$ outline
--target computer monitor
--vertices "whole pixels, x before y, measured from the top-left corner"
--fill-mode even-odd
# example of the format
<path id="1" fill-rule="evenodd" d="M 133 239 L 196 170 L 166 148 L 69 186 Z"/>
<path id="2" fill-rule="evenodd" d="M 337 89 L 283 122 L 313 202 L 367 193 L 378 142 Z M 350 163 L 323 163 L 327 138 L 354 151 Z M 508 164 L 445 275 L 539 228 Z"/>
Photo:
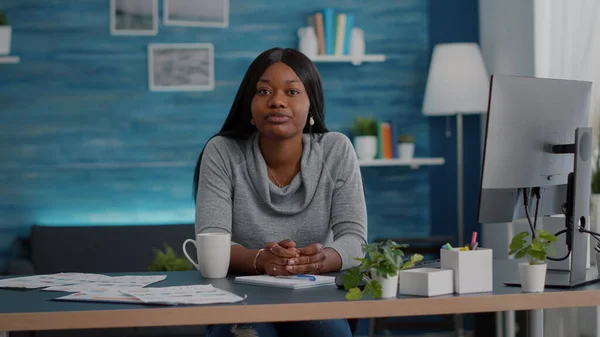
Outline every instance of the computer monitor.
<path id="1" fill-rule="evenodd" d="M 570 252 L 571 268 L 569 272 L 547 271 L 546 287 L 573 287 L 597 281 L 599 276 L 586 271 L 587 234 L 580 231 L 579 226 L 589 230 L 589 201 L 591 190 L 591 158 L 592 130 L 588 125 L 588 120 L 592 90 L 592 82 L 502 75 L 492 75 L 491 79 L 478 211 L 478 222 L 483 224 L 494 223 L 506 223 L 529 216 L 534 223 L 536 217 L 565 214 L 567 248 Z M 518 278 L 505 282 L 510 285 L 519 285 Z"/>

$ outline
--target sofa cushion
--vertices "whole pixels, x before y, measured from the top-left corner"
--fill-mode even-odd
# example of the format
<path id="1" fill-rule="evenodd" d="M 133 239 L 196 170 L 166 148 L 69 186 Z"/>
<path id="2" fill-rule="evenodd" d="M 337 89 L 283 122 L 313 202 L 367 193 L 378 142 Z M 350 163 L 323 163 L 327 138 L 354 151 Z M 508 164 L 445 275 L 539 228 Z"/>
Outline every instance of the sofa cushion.
<path id="1" fill-rule="evenodd" d="M 154 258 L 153 248 L 162 249 L 165 243 L 171 246 L 178 255 L 182 255 L 181 247 L 186 238 L 194 238 L 194 224 L 183 224 L 181 225 L 148 225 L 114 226 L 33 226 L 31 234 L 31 256 L 34 269 L 37 274 L 43 274 L 65 272 L 108 273 L 119 272 L 140 272 L 147 271 Z"/>

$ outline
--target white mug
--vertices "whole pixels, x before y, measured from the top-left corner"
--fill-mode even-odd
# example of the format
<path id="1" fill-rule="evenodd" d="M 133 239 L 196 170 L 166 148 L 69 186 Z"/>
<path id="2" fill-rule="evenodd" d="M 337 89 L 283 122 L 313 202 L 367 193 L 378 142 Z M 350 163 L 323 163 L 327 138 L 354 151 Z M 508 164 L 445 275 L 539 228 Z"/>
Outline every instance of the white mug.
<path id="1" fill-rule="evenodd" d="M 196 240 L 190 239 L 185 240 L 182 247 L 184 253 L 187 258 L 200 272 L 204 278 L 223 278 L 227 276 L 230 260 L 231 239 L 229 233 L 197 233 Z M 198 263 L 195 263 L 186 250 L 186 244 L 189 242 L 193 243 L 196 248 Z"/>

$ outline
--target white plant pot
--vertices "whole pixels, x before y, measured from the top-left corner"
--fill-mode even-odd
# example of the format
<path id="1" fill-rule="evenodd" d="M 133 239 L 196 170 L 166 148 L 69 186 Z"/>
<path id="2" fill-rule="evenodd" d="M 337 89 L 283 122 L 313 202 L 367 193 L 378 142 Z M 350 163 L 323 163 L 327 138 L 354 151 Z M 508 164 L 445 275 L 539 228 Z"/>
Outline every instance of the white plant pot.
<path id="1" fill-rule="evenodd" d="M 543 292 L 544 290 L 546 277 L 547 265 L 546 263 L 541 264 L 531 265 L 527 262 L 522 262 L 524 263 L 519 263 L 519 272 L 522 290 L 525 292 Z"/>
<path id="2" fill-rule="evenodd" d="M 6 55 L 10 54 L 11 45 L 11 41 L 12 27 L 10 26 L 0 26 L 0 55 Z"/>
<path id="3" fill-rule="evenodd" d="M 399 159 L 404 160 L 409 160 L 413 159 L 414 155 L 415 144 L 413 143 L 399 143 L 397 144 Z"/>
<path id="4" fill-rule="evenodd" d="M 357 155 L 359 160 L 373 160 L 377 153 L 377 136 L 358 136 L 354 138 L 354 144 Z"/>
<path id="5" fill-rule="evenodd" d="M 378 281 L 381 286 L 382 290 L 382 298 L 393 298 L 397 297 L 398 291 L 399 280 L 398 279 L 398 272 L 395 276 L 382 278 L 378 276 L 374 270 L 371 270 L 371 279 Z"/>

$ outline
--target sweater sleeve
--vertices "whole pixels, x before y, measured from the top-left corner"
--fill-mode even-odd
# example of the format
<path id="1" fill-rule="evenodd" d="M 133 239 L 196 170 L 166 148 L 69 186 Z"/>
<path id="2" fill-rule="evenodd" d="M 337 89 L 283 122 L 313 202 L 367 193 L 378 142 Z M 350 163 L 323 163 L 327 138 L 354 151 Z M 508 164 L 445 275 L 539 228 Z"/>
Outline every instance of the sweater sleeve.
<path id="1" fill-rule="evenodd" d="M 195 217 L 195 229 L 196 233 L 205 232 L 224 232 L 231 233 L 232 221 L 232 174 L 230 166 L 227 159 L 224 155 L 227 151 L 225 144 L 219 137 L 214 137 L 206 144 L 202 158 L 199 170 L 198 190 L 196 198 Z"/>
<path id="2" fill-rule="evenodd" d="M 353 259 L 364 257 L 361 246 L 367 242 L 367 213 L 361 173 L 356 153 L 349 139 L 343 135 L 336 139 L 337 144 L 333 146 L 332 163 L 336 163 L 336 169 L 333 177 L 335 185 L 331 207 L 331 223 L 334 239 L 330 247 L 336 250 L 342 258 L 342 270 L 357 266 L 360 262 Z"/>

